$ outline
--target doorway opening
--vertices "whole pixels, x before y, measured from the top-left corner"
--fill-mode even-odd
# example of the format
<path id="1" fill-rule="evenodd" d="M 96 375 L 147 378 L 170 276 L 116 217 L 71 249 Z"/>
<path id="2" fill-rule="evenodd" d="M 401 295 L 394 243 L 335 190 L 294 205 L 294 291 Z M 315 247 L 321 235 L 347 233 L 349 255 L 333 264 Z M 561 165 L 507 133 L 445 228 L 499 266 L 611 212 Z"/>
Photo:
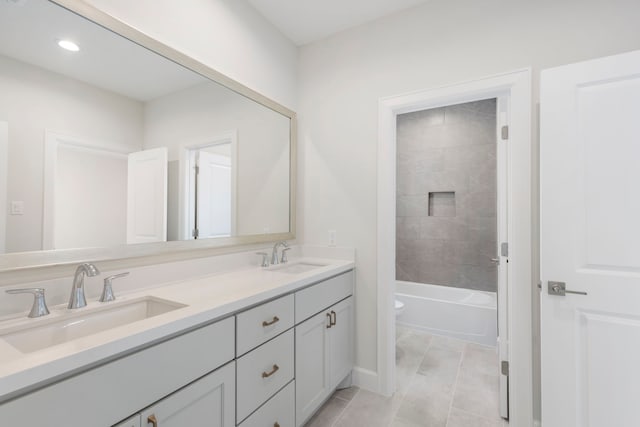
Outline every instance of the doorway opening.
<path id="1" fill-rule="evenodd" d="M 228 237 L 237 235 L 236 226 L 237 172 L 237 134 L 234 130 L 198 143 L 183 145 L 180 153 L 178 186 L 179 202 L 179 210 L 178 215 L 170 215 L 177 219 L 178 227 L 172 227 L 170 222 L 170 230 L 177 228 L 180 240 L 200 239 L 218 237 Z M 170 164 L 170 182 L 174 182 L 172 169 Z"/>
<path id="2" fill-rule="evenodd" d="M 387 396 L 396 392 L 396 324 L 395 320 L 396 280 L 396 249 L 397 233 L 408 231 L 400 226 L 396 229 L 397 214 L 410 205 L 396 207 L 400 177 L 397 162 L 401 135 L 399 128 L 404 114 L 407 120 L 412 113 L 487 100 L 494 100 L 496 113 L 492 136 L 499 142 L 495 151 L 496 198 L 479 197 L 486 206 L 494 206 L 496 211 L 496 237 L 491 249 L 497 264 L 495 275 L 497 283 L 506 288 L 497 294 L 495 304 L 503 314 L 500 319 L 499 361 L 506 362 L 495 367 L 506 390 L 508 373 L 509 400 L 504 399 L 501 414 L 508 417 L 516 425 L 528 426 L 532 423 L 531 332 L 531 207 L 530 69 L 448 86 L 382 99 L 379 112 L 378 202 L 378 390 Z M 464 194 L 451 183 L 443 182 L 423 195 L 421 201 L 426 224 L 431 219 L 453 220 L 460 209 L 464 209 Z M 471 274 L 468 282 L 479 283 Z M 473 256 L 478 254 L 471 248 L 467 252 Z M 451 307 L 444 309 L 445 313 L 451 314 Z M 444 290 L 459 291 L 454 286 Z M 468 155 L 469 151 L 461 150 L 462 155 Z"/>
<path id="3" fill-rule="evenodd" d="M 508 114 L 506 96 L 443 106 L 396 115 L 396 252 L 395 256 L 396 304 L 403 308 L 397 312 L 396 361 L 396 393 L 405 394 L 420 386 L 440 388 L 443 406 L 467 413 L 469 417 L 492 419 L 508 418 L 508 377 L 499 370 L 500 362 L 508 363 L 506 328 L 507 300 L 498 298 L 507 290 L 506 251 L 508 243 L 506 205 L 506 133 L 501 132 Z M 465 394 L 484 394 L 485 398 L 481 405 Z M 442 410 L 441 417 L 457 417 Z"/>

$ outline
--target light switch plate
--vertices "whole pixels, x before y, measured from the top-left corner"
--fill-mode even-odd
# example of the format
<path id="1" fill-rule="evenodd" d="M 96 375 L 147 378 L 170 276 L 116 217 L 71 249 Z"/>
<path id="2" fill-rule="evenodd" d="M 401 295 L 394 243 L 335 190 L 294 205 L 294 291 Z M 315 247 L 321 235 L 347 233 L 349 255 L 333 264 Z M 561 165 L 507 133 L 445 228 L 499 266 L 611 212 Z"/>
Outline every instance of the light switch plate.
<path id="1" fill-rule="evenodd" d="M 333 246 L 332 247 L 336 246 L 336 230 L 329 230 L 329 246 Z"/>
<path id="2" fill-rule="evenodd" d="M 22 201 L 11 201 L 11 212 L 10 210 L 11 215 L 23 215 L 24 213 L 24 202 Z"/>

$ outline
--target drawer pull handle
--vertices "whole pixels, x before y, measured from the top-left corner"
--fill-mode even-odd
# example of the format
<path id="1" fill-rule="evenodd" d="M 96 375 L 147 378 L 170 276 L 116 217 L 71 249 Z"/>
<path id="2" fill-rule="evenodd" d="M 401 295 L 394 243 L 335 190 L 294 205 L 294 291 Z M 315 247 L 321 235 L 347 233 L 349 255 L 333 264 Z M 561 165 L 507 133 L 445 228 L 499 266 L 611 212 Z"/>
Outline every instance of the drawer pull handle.
<path id="1" fill-rule="evenodd" d="M 269 372 L 263 372 L 262 374 L 262 378 L 267 378 L 271 376 L 276 373 L 279 369 L 279 366 L 276 364 L 274 364 L 272 370 Z"/>
<path id="2" fill-rule="evenodd" d="M 272 320 L 270 321 L 264 321 L 262 322 L 262 326 L 265 327 L 272 325 L 276 323 L 280 320 L 277 316 L 274 316 Z"/>
<path id="3" fill-rule="evenodd" d="M 331 326 L 335 326 L 337 321 L 337 317 L 336 312 L 332 310 L 331 313 L 331 318 L 330 323 L 331 321 Z"/>
<path id="4" fill-rule="evenodd" d="M 158 427 L 158 423 L 155 414 L 151 414 L 147 419 L 147 424 L 151 423 L 153 427 Z"/>
<path id="5" fill-rule="evenodd" d="M 332 327 L 332 318 L 330 313 L 326 313 L 326 315 L 328 318 L 329 322 L 327 326 L 325 327 L 328 329 Z"/>

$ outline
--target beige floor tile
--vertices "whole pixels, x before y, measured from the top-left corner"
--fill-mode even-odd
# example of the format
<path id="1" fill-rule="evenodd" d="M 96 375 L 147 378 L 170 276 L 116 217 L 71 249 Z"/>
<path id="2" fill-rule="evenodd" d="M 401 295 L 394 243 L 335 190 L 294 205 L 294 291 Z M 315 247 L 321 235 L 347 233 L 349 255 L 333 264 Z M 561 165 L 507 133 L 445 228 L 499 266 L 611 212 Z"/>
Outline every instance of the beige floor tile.
<path id="1" fill-rule="evenodd" d="M 305 427 L 331 427 L 341 415 L 349 403 L 348 401 L 332 396 L 314 415 L 305 425 Z"/>
<path id="2" fill-rule="evenodd" d="M 357 394 L 360 389 L 355 386 L 337 390 L 334 394 L 333 397 L 339 398 L 347 401 L 351 401 L 353 397 Z"/>
<path id="3" fill-rule="evenodd" d="M 417 371 L 429 347 L 431 336 L 415 331 L 410 331 L 402 338 L 397 342 L 396 349 L 396 392 L 402 395 L 406 392 L 407 388 Z"/>
<path id="4" fill-rule="evenodd" d="M 435 334 L 432 338 L 431 343 L 433 347 L 438 347 L 451 350 L 458 351 L 463 351 L 467 344 L 467 342 L 460 340 L 448 337 L 440 336 L 435 336 Z"/>
<path id="5" fill-rule="evenodd" d="M 488 347 L 475 344 L 469 343 L 465 349 L 462 362 L 462 369 L 472 371 L 479 374 L 494 375 L 500 375 L 499 370 L 497 349 L 492 347 Z"/>
<path id="6" fill-rule="evenodd" d="M 424 426 L 445 426 L 452 398 L 452 388 L 450 384 L 443 383 L 439 381 L 435 381 L 436 377 L 430 376 L 416 375 L 409 386 L 405 395 L 402 400 L 396 416 L 398 420 Z"/>
<path id="7" fill-rule="evenodd" d="M 452 408 L 446 427 L 503 427 L 503 423 L 502 421 L 486 419 L 457 409 L 456 408 Z"/>
<path id="8" fill-rule="evenodd" d="M 499 410 L 499 377 L 492 375 L 485 375 L 465 370 L 460 372 L 456 386 L 453 401 L 453 407 L 488 419 L 500 421 Z"/>
<path id="9" fill-rule="evenodd" d="M 418 374 L 429 378 L 429 381 L 448 387 L 450 392 L 453 389 L 457 376 L 462 356 L 462 352 L 438 347 L 430 347 L 426 353 L 418 369 Z"/>
<path id="10" fill-rule="evenodd" d="M 395 397 L 386 397 L 364 390 L 360 390 L 352 400 L 335 424 L 336 427 L 388 427 L 392 420 L 398 407 L 399 398 Z"/>

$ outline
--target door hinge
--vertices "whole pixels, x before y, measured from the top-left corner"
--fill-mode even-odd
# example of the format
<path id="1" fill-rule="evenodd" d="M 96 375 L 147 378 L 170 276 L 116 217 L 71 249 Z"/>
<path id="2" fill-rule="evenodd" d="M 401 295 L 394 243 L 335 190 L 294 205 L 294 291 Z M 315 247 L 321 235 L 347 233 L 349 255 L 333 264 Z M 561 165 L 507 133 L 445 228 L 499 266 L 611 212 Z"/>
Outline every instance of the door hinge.
<path id="1" fill-rule="evenodd" d="M 501 127 L 501 139 L 504 140 L 508 140 L 509 138 L 509 126 L 507 125 Z"/>
<path id="2" fill-rule="evenodd" d="M 506 257 L 510 256 L 509 255 L 509 247 L 508 242 L 502 242 L 501 245 L 501 256 Z"/>
<path id="3" fill-rule="evenodd" d="M 196 240 L 199 236 L 199 231 L 196 227 L 196 229 L 193 229 L 192 234 L 192 238 L 193 236 Z"/>
<path id="4" fill-rule="evenodd" d="M 509 361 L 501 361 L 501 371 L 502 375 L 509 376 Z"/>

